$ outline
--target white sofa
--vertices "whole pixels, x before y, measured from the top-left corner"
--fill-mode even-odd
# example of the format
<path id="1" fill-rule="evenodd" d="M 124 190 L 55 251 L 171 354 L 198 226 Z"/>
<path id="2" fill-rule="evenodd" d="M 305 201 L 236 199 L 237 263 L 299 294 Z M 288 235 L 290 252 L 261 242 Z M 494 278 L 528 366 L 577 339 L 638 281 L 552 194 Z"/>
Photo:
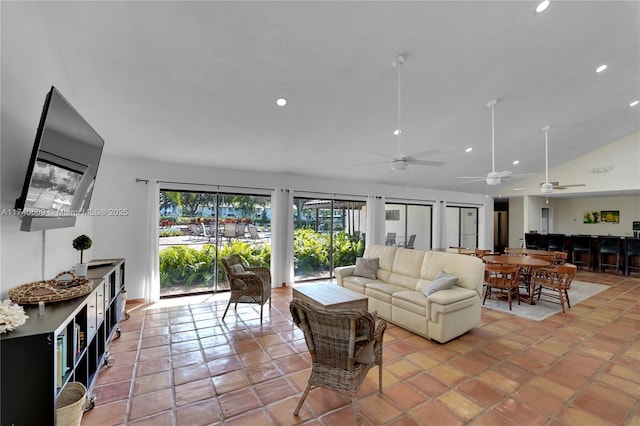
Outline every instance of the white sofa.
<path id="1" fill-rule="evenodd" d="M 334 268 L 338 285 L 369 296 L 369 310 L 376 310 L 379 316 L 399 326 L 422 336 L 444 343 L 463 334 L 480 323 L 482 286 L 483 286 L 484 265 L 478 257 L 444 252 L 418 250 L 379 245 L 366 246 L 363 258 L 379 258 L 376 279 L 354 276 L 355 265 Z M 427 297 L 421 292 L 441 271 L 458 276 L 458 281 L 452 288 L 438 291 Z"/>

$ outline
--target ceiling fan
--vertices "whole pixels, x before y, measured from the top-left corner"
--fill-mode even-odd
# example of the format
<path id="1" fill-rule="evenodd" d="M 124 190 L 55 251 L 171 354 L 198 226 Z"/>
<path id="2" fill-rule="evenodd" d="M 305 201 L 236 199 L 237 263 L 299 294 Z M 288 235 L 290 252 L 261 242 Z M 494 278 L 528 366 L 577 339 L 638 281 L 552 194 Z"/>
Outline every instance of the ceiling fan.
<path id="1" fill-rule="evenodd" d="M 419 152 L 409 155 L 403 153 L 402 143 L 401 106 L 401 68 L 405 60 L 404 56 L 400 55 L 395 58 L 392 62 L 393 67 L 397 69 L 398 73 L 398 125 L 393 133 L 397 140 L 397 152 L 394 156 L 378 152 L 371 151 L 372 153 L 388 158 L 384 161 L 355 164 L 355 166 L 378 164 L 389 164 L 391 171 L 406 171 L 409 165 L 434 166 L 443 166 L 445 162 L 424 160 L 422 158 L 441 153 L 441 151 L 436 149 L 432 149 Z"/>
<path id="2" fill-rule="evenodd" d="M 492 100 L 486 105 L 491 109 L 492 129 L 492 170 L 485 176 L 481 177 L 477 176 L 471 177 L 457 177 L 460 179 L 469 179 L 462 184 L 482 181 L 486 181 L 487 185 L 496 185 L 500 184 L 502 180 L 512 176 L 512 172 L 507 170 L 496 172 L 495 167 L 495 107 L 499 100 Z"/>
<path id="3" fill-rule="evenodd" d="M 541 129 L 545 134 L 545 182 L 540 184 L 540 192 L 544 194 L 551 194 L 555 190 L 564 190 L 570 187 L 576 187 L 587 186 L 584 184 L 568 184 L 560 185 L 558 181 L 554 182 L 549 181 L 549 171 L 548 162 L 549 158 L 548 151 L 548 132 L 551 126 L 546 126 Z M 514 190 L 524 190 L 528 188 L 514 188 Z"/>

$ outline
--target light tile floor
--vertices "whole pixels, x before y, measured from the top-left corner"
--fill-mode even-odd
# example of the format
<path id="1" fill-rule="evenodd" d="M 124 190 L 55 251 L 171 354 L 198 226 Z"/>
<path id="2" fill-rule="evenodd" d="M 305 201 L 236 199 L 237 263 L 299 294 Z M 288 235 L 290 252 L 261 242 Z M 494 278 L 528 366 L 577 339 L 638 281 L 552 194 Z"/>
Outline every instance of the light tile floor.
<path id="1" fill-rule="evenodd" d="M 385 334 L 383 380 L 383 393 L 377 393 L 377 368 L 372 369 L 360 392 L 359 401 L 364 424 L 377 425 L 640 425 L 640 279 L 580 271 L 576 279 L 612 285 L 609 289 L 540 323 L 483 308 L 481 325 L 448 344 L 434 343 L 390 324 Z M 274 290 L 271 311 L 265 306 L 265 319 L 261 326 L 257 306 L 239 304 L 237 314 L 231 310 L 224 322 L 220 321 L 228 295 L 165 299 L 156 305 L 133 307 L 130 319 L 121 323 L 122 335 L 109 346 L 116 365 L 102 368 L 93 392 L 98 398 L 94 409 L 84 414 L 82 425 L 279 425 L 347 425 L 355 422 L 349 401 L 335 393 L 321 389 L 312 390 L 297 418 L 292 414 L 309 374 L 310 362 L 302 334 L 292 324 L 288 310 L 291 287 Z"/>

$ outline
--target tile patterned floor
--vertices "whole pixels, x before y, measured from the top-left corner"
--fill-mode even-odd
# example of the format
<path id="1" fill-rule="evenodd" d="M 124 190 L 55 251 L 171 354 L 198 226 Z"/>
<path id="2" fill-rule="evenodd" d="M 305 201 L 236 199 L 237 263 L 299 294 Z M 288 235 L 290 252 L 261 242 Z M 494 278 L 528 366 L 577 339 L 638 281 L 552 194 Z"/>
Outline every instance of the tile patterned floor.
<path id="1" fill-rule="evenodd" d="M 377 393 L 377 367 L 370 371 L 358 397 L 365 425 L 629 425 L 640 426 L 640 279 L 579 271 L 576 279 L 612 285 L 609 289 L 571 308 L 567 314 L 557 314 L 539 323 L 483 308 L 481 325 L 447 345 L 431 342 L 390 324 L 385 334 L 383 380 L 383 393 Z M 354 414 L 347 400 L 335 393 L 321 389 L 312 390 L 297 419 L 292 413 L 308 377 L 310 362 L 302 334 L 292 325 L 288 309 L 291 287 L 274 290 L 271 312 L 265 306 L 265 320 L 260 326 L 259 311 L 252 305 L 239 306 L 236 315 L 231 310 L 224 323 L 220 320 L 228 295 L 202 296 L 164 300 L 154 306 L 138 306 L 131 310 L 131 318 L 121 323 L 122 335 L 109 346 L 116 365 L 101 370 L 93 393 L 98 397 L 95 408 L 84 415 L 82 425 L 293 425 L 352 425 Z"/>

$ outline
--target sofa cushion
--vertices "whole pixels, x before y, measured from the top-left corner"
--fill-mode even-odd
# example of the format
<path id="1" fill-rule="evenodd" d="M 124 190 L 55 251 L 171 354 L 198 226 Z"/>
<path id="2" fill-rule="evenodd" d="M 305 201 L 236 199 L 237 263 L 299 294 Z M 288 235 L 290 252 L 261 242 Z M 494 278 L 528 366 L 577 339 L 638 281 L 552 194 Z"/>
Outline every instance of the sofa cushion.
<path id="1" fill-rule="evenodd" d="M 435 292 L 443 290 L 452 288 L 456 283 L 458 281 L 458 277 L 455 275 L 447 273 L 443 271 L 437 275 L 435 280 L 434 280 L 421 290 L 423 294 L 428 297 Z"/>
<path id="2" fill-rule="evenodd" d="M 420 291 L 401 291 L 393 294 L 392 305 L 414 313 L 418 315 L 426 316 L 427 303 L 427 299 Z"/>
<path id="3" fill-rule="evenodd" d="M 393 246 L 375 245 L 367 245 L 363 257 L 368 258 L 377 258 L 379 259 L 377 275 L 377 279 L 383 281 L 387 282 L 392 269 L 397 249 L 399 248 Z"/>
<path id="4" fill-rule="evenodd" d="M 374 281 L 376 282 L 371 282 L 366 285 L 365 294 L 370 297 L 372 297 L 387 303 L 391 303 L 392 295 L 397 292 L 402 291 L 406 291 L 408 290 L 404 287 L 396 285 L 384 283 L 379 281 Z"/>
<path id="5" fill-rule="evenodd" d="M 245 270 L 242 264 L 238 263 L 239 264 L 230 265 L 230 268 L 233 273 L 237 275 L 239 275 L 244 274 Z"/>
<path id="6" fill-rule="evenodd" d="M 358 257 L 356 260 L 355 271 L 354 269 L 353 275 L 372 279 L 376 279 L 376 275 L 378 267 L 379 258 L 366 258 Z"/>
<path id="7" fill-rule="evenodd" d="M 364 294 L 366 286 L 370 283 L 375 281 L 369 278 L 354 276 L 348 276 L 343 278 L 342 286 L 351 290 Z"/>

